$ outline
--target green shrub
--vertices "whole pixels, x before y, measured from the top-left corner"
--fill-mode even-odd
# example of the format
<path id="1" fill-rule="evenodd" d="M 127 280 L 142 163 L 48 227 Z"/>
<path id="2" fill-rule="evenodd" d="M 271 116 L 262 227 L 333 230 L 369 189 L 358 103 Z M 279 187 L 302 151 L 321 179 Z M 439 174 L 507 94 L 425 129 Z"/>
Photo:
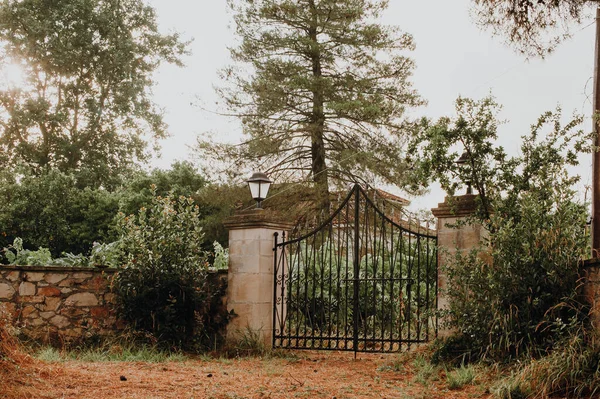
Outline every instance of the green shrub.
<path id="1" fill-rule="evenodd" d="M 556 306 L 576 294 L 579 262 L 588 252 L 588 241 L 585 231 L 587 212 L 585 204 L 580 203 L 574 189 L 580 177 L 569 175 L 569 168 L 577 165 L 581 152 L 589 150 L 591 137 L 577 127 L 583 121 L 579 117 L 563 126 L 560 109 L 543 114 L 532 127 L 530 134 L 523 136 L 519 156 L 509 157 L 501 146 L 496 145 L 499 107 L 491 97 L 478 101 L 460 98 L 456 102 L 457 118 L 443 118 L 434 126 L 427 126 L 415 137 L 409 153 L 418 158 L 415 169 L 417 177 L 437 180 L 449 194 L 453 195 L 462 182 L 470 182 L 478 194 L 475 198 L 476 211 L 469 223 L 480 224 L 488 237 L 481 247 L 469 253 L 457 252 L 454 257 L 446 256 L 447 295 L 450 311 L 445 319 L 458 337 L 446 342 L 452 347 L 440 349 L 445 355 L 456 356 L 452 361 L 485 358 L 506 361 L 525 355 L 543 356 L 561 337 L 561 331 L 546 327 L 555 319 L 567 320 L 573 315 L 570 308 Z M 461 153 L 467 158 L 462 166 L 455 163 Z"/>
<path id="2" fill-rule="evenodd" d="M 114 286 L 118 295 L 121 315 L 135 329 L 150 332 L 162 343 L 179 347 L 192 344 L 198 327 L 206 313 L 206 304 L 211 302 L 208 297 L 206 253 L 200 248 L 204 237 L 198 216 L 198 207 L 194 205 L 192 199 L 184 197 L 175 198 L 169 197 L 154 197 L 148 209 L 143 208 L 134 216 L 119 215 L 117 226 L 120 236 L 120 244 L 123 256 L 120 269 L 114 280 Z"/>
<path id="3" fill-rule="evenodd" d="M 54 258 L 60 257 L 62 253 L 89 254 L 93 241 L 104 242 L 114 241 L 113 220 L 118 211 L 118 195 L 103 189 L 81 188 L 77 186 L 77 179 L 75 175 L 50 170 L 37 175 L 26 169 L 14 169 L 0 171 L 0 248 L 7 247 L 18 237 L 22 238 L 26 250 L 33 250 L 39 248 L 47 248 Z"/>

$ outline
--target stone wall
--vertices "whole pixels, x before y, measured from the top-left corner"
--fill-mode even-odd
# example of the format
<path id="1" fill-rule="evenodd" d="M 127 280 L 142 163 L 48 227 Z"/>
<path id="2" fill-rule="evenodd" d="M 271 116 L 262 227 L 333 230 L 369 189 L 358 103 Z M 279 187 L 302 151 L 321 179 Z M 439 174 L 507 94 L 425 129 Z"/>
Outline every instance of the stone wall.
<path id="1" fill-rule="evenodd" d="M 118 327 L 113 308 L 115 297 L 110 291 L 109 284 L 115 271 L 109 269 L 61 267 L 10 266 L 0 265 L 0 304 L 4 304 L 12 318 L 15 325 L 24 336 L 43 341 L 69 341 L 94 335 L 106 335 Z"/>

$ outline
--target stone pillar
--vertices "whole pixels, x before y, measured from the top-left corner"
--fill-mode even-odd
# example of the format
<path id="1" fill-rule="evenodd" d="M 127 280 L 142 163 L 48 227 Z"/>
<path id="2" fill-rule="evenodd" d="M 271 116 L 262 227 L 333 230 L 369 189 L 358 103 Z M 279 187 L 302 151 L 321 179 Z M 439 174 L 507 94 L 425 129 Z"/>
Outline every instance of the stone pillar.
<path id="1" fill-rule="evenodd" d="M 487 231 L 478 223 L 472 223 L 456 226 L 458 222 L 463 221 L 468 217 L 475 213 L 477 205 L 476 201 L 477 195 L 471 194 L 464 195 L 451 198 L 446 197 L 444 203 L 439 203 L 437 208 L 433 208 L 432 212 L 437 219 L 438 255 L 438 309 L 443 310 L 448 308 L 448 300 L 445 294 L 447 287 L 447 283 L 444 268 L 447 262 L 447 258 L 452 258 L 458 250 L 467 252 L 478 246 L 485 237 Z M 447 335 L 448 332 L 440 328 L 438 335 L 441 336 Z"/>
<path id="2" fill-rule="evenodd" d="M 242 335 L 249 330 L 260 335 L 266 348 L 272 348 L 273 327 L 274 265 L 274 233 L 281 233 L 292 228 L 291 224 L 280 221 L 271 212 L 264 210 L 252 210 L 237 214 L 226 220 L 224 224 L 229 230 L 229 263 L 227 297 L 227 309 L 234 314 L 227 327 L 227 340 L 235 342 Z"/>

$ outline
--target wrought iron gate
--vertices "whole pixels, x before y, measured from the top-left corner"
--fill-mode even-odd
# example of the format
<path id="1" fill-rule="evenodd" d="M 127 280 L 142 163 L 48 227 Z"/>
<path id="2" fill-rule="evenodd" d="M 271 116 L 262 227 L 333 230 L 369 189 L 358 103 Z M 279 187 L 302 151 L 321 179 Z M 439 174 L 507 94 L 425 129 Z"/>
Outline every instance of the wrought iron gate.
<path id="1" fill-rule="evenodd" d="M 306 235 L 290 240 L 275 234 L 273 346 L 279 348 L 302 349 L 323 349 L 374 352 L 394 352 L 415 343 L 425 342 L 437 334 L 437 237 L 426 227 L 384 214 L 359 185 L 355 185 L 336 211 L 322 225 Z"/>

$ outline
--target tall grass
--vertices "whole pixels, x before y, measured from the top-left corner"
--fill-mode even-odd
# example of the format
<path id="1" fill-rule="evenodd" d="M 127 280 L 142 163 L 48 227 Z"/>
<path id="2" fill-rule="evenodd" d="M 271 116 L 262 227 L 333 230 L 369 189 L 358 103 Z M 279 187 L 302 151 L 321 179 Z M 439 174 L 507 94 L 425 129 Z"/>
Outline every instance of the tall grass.
<path id="1" fill-rule="evenodd" d="M 547 397 L 551 396 L 585 398 L 598 397 L 600 393 L 600 338 L 596 332 L 591 332 L 582 326 L 575 330 L 566 338 L 548 355 L 539 359 L 531 360 L 522 367 L 512 376 L 492 389 L 498 398 L 539 397 Z"/>

